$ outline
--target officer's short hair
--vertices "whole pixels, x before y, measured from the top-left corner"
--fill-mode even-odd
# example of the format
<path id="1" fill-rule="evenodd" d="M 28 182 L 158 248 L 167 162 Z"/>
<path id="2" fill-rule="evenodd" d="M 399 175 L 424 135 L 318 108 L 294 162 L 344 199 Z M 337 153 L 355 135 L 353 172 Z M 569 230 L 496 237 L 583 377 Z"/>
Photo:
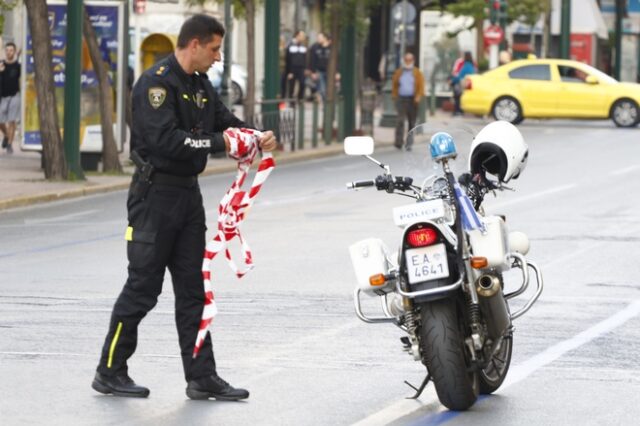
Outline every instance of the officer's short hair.
<path id="1" fill-rule="evenodd" d="M 177 48 L 185 48 L 192 39 L 196 38 L 202 45 L 210 42 L 214 34 L 223 37 L 225 34 L 225 28 L 218 20 L 210 16 L 202 14 L 196 14 L 186 20 L 181 27 L 177 42 Z"/>

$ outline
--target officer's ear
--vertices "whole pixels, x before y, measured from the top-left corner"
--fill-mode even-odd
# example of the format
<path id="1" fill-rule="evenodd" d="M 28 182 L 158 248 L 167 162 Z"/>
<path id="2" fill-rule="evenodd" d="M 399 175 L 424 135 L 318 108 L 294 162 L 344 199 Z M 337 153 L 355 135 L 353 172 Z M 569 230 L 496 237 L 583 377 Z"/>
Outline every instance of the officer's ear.
<path id="1" fill-rule="evenodd" d="M 187 44 L 187 49 L 193 52 L 195 51 L 200 44 L 200 41 L 197 39 L 199 38 L 192 38 Z"/>

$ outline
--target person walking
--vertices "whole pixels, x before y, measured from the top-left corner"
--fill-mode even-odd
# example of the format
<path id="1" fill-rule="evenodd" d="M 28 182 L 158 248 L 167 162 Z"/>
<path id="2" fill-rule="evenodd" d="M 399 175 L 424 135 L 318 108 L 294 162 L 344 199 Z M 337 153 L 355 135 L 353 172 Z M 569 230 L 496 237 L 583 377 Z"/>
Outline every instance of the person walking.
<path id="1" fill-rule="evenodd" d="M 138 324 L 156 304 L 161 291 L 166 268 L 171 272 L 175 301 L 175 315 L 183 368 L 187 383 L 186 394 L 191 399 L 239 400 L 249 397 L 248 390 L 235 388 L 217 375 L 210 334 L 206 338 L 196 358 L 192 356 L 205 301 L 205 295 L 201 270 L 206 234 L 205 213 L 197 175 L 203 171 L 210 153 L 229 151 L 232 144 L 224 131 L 231 127 L 242 128 L 246 125 L 226 108 L 212 86 L 207 82 L 206 72 L 214 62 L 220 61 L 222 41 L 226 29 L 214 18 L 200 13 L 185 20 L 180 30 L 175 51 L 143 73 L 133 87 L 131 149 L 136 168 L 127 198 L 128 226 L 125 235 L 127 242 L 128 278 L 114 306 L 92 388 L 101 393 L 129 397 L 148 397 L 150 390 L 137 384 L 129 376 L 127 362 L 136 349 Z M 272 151 L 277 144 L 273 132 L 265 131 L 256 144 L 264 151 Z"/>
<path id="2" fill-rule="evenodd" d="M 312 45 L 310 49 L 310 64 L 311 78 L 316 84 L 316 91 L 324 101 L 326 97 L 327 72 L 330 55 L 331 37 L 322 32 L 319 32 L 317 38 L 317 42 Z"/>
<path id="3" fill-rule="evenodd" d="M 451 81 L 453 90 L 454 104 L 454 109 L 453 116 L 462 115 L 463 111 L 461 107 L 461 98 L 463 91 L 463 83 L 466 76 L 476 73 L 476 68 L 473 62 L 472 56 L 470 52 L 464 52 L 464 61 L 457 74 L 451 76 Z"/>
<path id="4" fill-rule="evenodd" d="M 305 84 L 305 73 L 307 70 L 307 48 L 305 44 L 306 38 L 306 34 L 301 30 L 297 30 L 292 40 L 285 48 L 285 69 L 282 77 L 281 96 L 284 100 L 285 97 L 292 98 L 296 84 L 297 82 L 297 96 L 298 100 L 302 100 L 304 96 Z"/>
<path id="5" fill-rule="evenodd" d="M 408 130 L 411 130 L 415 125 L 417 110 L 420 101 L 424 95 L 424 77 L 421 72 L 415 65 L 414 55 L 411 53 L 406 53 L 403 58 L 403 63 L 401 67 L 396 69 L 392 77 L 392 97 L 396 104 L 397 116 L 395 132 L 395 140 L 394 144 L 398 149 L 402 149 L 405 137 L 404 124 L 406 120 L 408 123 Z M 411 142 L 407 141 L 405 149 L 411 151 Z"/>
<path id="6" fill-rule="evenodd" d="M 20 86 L 21 66 L 18 60 L 16 45 L 12 42 L 8 42 L 5 47 L 5 60 L 0 62 L 0 128 L 4 135 L 2 142 L 2 147 L 5 148 L 8 154 L 13 153 L 13 142 L 15 137 L 16 125 L 20 118 L 21 109 L 20 92 Z"/>

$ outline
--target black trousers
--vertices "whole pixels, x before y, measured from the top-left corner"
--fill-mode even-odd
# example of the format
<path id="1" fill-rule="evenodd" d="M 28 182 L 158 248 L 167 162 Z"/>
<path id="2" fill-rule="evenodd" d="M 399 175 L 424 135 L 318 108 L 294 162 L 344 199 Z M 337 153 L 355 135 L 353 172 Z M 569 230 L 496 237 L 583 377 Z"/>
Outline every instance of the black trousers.
<path id="1" fill-rule="evenodd" d="M 399 148 L 403 146 L 406 135 L 404 128 L 405 121 L 409 122 L 407 131 L 412 130 L 415 125 L 417 114 L 417 109 L 418 105 L 414 102 L 414 97 L 399 97 L 396 102 L 397 115 L 395 133 L 395 146 Z M 410 142 L 409 140 L 406 147 L 410 148 Z"/>
<path id="2" fill-rule="evenodd" d="M 201 269 L 205 245 L 206 225 L 201 193 L 197 181 L 191 188 L 153 183 L 144 200 L 138 200 L 130 189 L 127 203 L 129 227 L 127 231 L 128 278 L 114 306 L 108 331 L 97 370 L 103 375 L 112 376 L 127 373 L 127 361 L 136 349 L 138 324 L 156 304 L 161 291 L 166 267 L 171 273 L 175 298 L 175 317 L 184 372 L 187 381 L 215 373 L 215 362 L 209 333 L 196 359 L 191 359 L 204 304 L 204 290 Z"/>
<path id="3" fill-rule="evenodd" d="M 298 89 L 297 94 L 297 99 L 302 100 L 304 96 L 305 88 L 305 78 L 304 69 L 296 69 L 290 72 L 294 75 L 292 79 L 288 79 L 286 71 L 281 78 L 281 96 L 284 100 L 285 97 L 289 98 L 293 98 L 296 82 L 298 83 L 297 86 Z"/>

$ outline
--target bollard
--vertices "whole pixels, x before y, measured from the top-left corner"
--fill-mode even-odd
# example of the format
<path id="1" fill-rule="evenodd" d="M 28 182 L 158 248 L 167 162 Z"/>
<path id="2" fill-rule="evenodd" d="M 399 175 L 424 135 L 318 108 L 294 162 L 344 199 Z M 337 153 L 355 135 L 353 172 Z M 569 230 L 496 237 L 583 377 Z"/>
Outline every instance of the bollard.
<path id="1" fill-rule="evenodd" d="M 305 109 L 304 100 L 299 100 L 298 103 L 298 149 L 304 149 L 304 127 Z"/>
<path id="2" fill-rule="evenodd" d="M 342 96 L 341 95 L 338 99 L 337 109 L 338 119 L 338 128 L 337 141 L 339 142 L 343 142 L 344 138 L 344 133 L 345 131 L 343 110 L 344 104 L 344 100 Z"/>
<path id="3" fill-rule="evenodd" d="M 323 134 L 325 145 L 330 145 L 332 139 L 333 127 L 333 116 L 330 116 L 330 110 L 329 103 L 325 102 L 324 106 L 323 119 Z M 335 99 L 333 107 L 335 108 Z"/>
<path id="4" fill-rule="evenodd" d="M 313 105 L 312 122 L 312 148 L 316 148 L 318 144 L 318 115 L 319 103 L 317 97 L 314 97 Z"/>

